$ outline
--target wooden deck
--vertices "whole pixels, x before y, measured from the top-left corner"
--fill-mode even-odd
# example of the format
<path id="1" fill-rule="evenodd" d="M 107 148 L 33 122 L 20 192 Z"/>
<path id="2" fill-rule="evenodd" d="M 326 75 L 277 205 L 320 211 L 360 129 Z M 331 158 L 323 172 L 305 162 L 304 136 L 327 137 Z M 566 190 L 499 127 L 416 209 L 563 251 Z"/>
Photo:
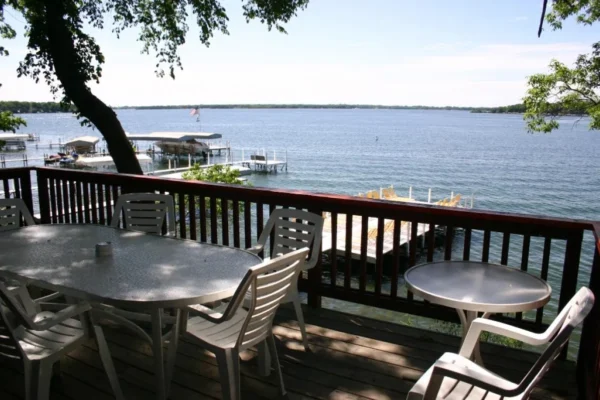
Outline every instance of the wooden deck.
<path id="1" fill-rule="evenodd" d="M 326 310 L 305 310 L 311 352 L 305 352 L 300 340 L 300 334 L 291 309 L 281 308 L 274 329 L 277 339 L 289 400 L 310 399 L 403 399 L 415 380 L 445 351 L 456 351 L 459 345 L 459 338 Z M 113 398 L 94 343 L 89 344 L 74 351 L 61 361 L 60 372 L 53 381 L 51 399 L 70 399 L 101 400 Z M 150 346 L 125 331 L 105 329 L 109 345 L 127 399 L 153 399 L 154 382 Z M 171 399 L 221 399 L 218 371 L 214 357 L 200 348 L 183 339 L 179 348 L 174 381 L 171 390 Z M 536 359 L 536 355 L 528 352 L 491 345 L 482 345 L 482 351 L 487 367 L 510 379 L 518 380 Z M 575 365 L 571 362 L 557 362 L 547 374 L 533 394 L 534 399 L 575 399 Z M 242 390 L 244 399 L 276 399 L 277 393 L 274 379 L 257 376 L 254 350 L 242 354 Z M 19 368 L 3 362 L 0 366 L 0 400 L 10 400 L 23 398 L 23 376 Z"/>

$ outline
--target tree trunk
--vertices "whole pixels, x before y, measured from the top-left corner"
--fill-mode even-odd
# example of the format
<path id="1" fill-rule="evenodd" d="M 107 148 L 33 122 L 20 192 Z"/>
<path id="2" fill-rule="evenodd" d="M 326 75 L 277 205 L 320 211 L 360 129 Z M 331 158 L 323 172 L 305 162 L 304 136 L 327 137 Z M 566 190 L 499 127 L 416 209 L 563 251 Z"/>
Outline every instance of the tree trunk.
<path id="1" fill-rule="evenodd" d="M 55 73 L 62 85 L 67 96 L 75 105 L 83 117 L 87 118 L 101 133 L 106 141 L 109 152 L 113 159 L 118 172 L 122 173 L 143 174 L 142 170 L 131 145 L 127 138 L 124 130 L 114 111 L 92 93 L 88 87 L 86 79 L 80 71 L 82 67 L 78 61 L 73 36 L 65 24 L 64 19 L 66 14 L 61 0 L 45 0 L 46 24 L 49 50 L 54 66 Z"/>

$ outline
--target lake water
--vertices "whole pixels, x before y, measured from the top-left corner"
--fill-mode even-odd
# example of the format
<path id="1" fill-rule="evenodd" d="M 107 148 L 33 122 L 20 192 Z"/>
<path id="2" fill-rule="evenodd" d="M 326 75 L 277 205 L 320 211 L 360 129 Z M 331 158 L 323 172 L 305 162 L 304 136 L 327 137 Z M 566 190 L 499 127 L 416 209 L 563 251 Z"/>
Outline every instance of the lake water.
<path id="1" fill-rule="evenodd" d="M 118 115 L 126 131 L 133 133 L 145 133 L 155 131 L 205 131 L 221 133 L 234 149 L 276 151 L 280 158 L 287 152 L 289 167 L 287 172 L 269 175 L 253 175 L 250 179 L 255 186 L 276 187 L 353 195 L 393 184 L 399 195 L 407 195 L 409 186 L 413 186 L 413 197 L 426 201 L 428 189 L 432 189 L 434 200 L 448 197 L 451 192 L 475 196 L 475 207 L 481 209 L 574 218 L 600 219 L 597 202 L 600 197 L 600 133 L 588 131 L 586 119 L 576 124 L 576 118 L 566 118 L 559 130 L 548 135 L 527 133 L 521 115 L 477 114 L 459 111 L 292 109 L 286 110 L 256 109 L 201 109 L 201 125 L 185 109 L 177 110 L 120 110 Z M 24 114 L 29 126 L 23 132 L 40 134 L 41 144 L 84 134 L 99 135 L 96 131 L 80 127 L 76 119 L 69 114 Z M 586 236 L 580 284 L 587 282 L 592 253 L 590 237 Z M 560 270 L 550 275 L 550 284 L 557 287 Z M 48 153 L 47 149 L 35 151 L 29 143 L 29 155 Z M 489 259 L 499 260 L 499 248 L 493 248 Z"/>

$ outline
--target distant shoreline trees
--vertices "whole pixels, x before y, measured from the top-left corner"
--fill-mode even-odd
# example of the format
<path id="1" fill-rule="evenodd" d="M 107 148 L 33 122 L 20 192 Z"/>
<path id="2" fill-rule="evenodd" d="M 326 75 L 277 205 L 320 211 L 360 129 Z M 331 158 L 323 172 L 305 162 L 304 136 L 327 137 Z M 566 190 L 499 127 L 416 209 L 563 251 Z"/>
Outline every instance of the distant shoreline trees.
<path id="1" fill-rule="evenodd" d="M 465 107 L 445 106 L 441 107 L 414 105 L 416 106 L 402 106 L 351 104 L 211 104 L 199 105 L 196 104 L 192 105 L 166 105 L 113 107 L 114 110 L 123 109 L 155 110 L 166 109 L 191 109 L 195 108 L 208 109 L 379 109 L 402 110 L 437 110 L 460 111 L 469 111 L 473 113 L 526 113 L 526 108 L 524 104 L 519 104 L 497 107 Z M 65 109 L 60 103 L 50 102 L 34 102 L 0 101 L 0 112 L 7 111 L 17 114 L 22 113 L 46 113 L 73 112 L 73 109 Z M 564 110 L 557 107 L 555 111 L 563 114 L 586 115 L 585 108 Z"/>

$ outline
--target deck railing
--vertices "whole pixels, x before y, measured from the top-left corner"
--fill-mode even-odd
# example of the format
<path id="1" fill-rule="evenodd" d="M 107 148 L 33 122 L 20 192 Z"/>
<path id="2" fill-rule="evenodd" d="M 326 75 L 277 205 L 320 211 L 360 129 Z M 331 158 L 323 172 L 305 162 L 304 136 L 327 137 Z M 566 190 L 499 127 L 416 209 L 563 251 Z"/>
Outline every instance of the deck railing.
<path id="1" fill-rule="evenodd" d="M 327 213 L 331 234 L 331 249 L 328 256 L 300 280 L 301 289 L 308 293 L 308 303 L 314 307 L 320 307 L 322 296 L 446 321 L 459 322 L 455 312 L 419 299 L 403 288 L 402 279 L 404 270 L 418 262 L 445 259 L 481 260 L 516 266 L 545 280 L 553 280 L 553 302 L 531 313 L 495 316 L 527 329 L 542 330 L 575 293 L 579 285 L 587 285 L 600 296 L 600 246 L 586 246 L 584 233 L 600 226 L 588 221 L 552 218 L 374 200 L 338 195 L 171 180 L 150 177 L 49 168 L 34 168 L 37 179 L 41 223 L 87 223 L 110 224 L 112 203 L 122 193 L 134 191 L 149 191 L 173 194 L 177 210 L 177 229 L 179 237 L 238 247 L 249 247 L 256 241 L 271 211 L 279 206 L 304 209 L 320 214 Z M 588 318 L 581 337 L 578 360 L 580 371 L 580 393 L 597 393 L 600 374 L 598 370 L 600 331 L 598 307 L 594 307 L 595 318 Z M 0 169 L 0 176 L 6 197 L 10 187 L 19 187 L 14 193 L 32 205 L 30 168 Z M 338 225 L 341 220 L 350 221 L 361 220 L 360 232 L 354 232 L 353 224 L 344 224 L 345 244 L 338 243 Z M 390 253 L 384 256 L 384 231 L 391 226 L 393 244 Z M 399 245 L 404 227 L 409 228 L 407 245 Z M 370 239 L 375 249 L 374 257 L 366 255 Z M 376 235 L 369 233 L 368 221 L 375 221 Z M 426 233 L 421 237 L 419 227 L 425 227 Z"/>

